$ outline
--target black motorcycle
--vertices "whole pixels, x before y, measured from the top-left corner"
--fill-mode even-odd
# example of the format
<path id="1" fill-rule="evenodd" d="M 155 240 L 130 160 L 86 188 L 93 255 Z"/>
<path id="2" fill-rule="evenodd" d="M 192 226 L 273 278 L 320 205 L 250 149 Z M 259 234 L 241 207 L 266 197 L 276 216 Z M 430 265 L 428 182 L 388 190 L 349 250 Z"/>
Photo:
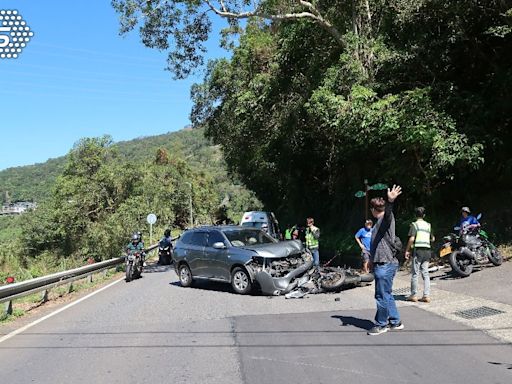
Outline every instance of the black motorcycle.
<path id="1" fill-rule="evenodd" d="M 472 273 L 474 266 L 485 264 L 489 262 L 496 266 L 502 265 L 503 257 L 497 249 L 489 240 L 488 234 L 477 225 L 472 225 L 463 229 L 456 227 L 454 229 L 461 232 L 457 233 L 453 233 L 443 238 L 444 242 L 439 253 L 441 258 L 448 256 L 452 270 L 457 276 L 466 277 Z"/>
<path id="2" fill-rule="evenodd" d="M 159 257 L 158 264 L 161 265 L 170 265 L 172 262 L 172 254 L 173 250 L 172 248 L 172 244 L 162 244 L 162 241 L 159 245 L 158 253 Z"/>

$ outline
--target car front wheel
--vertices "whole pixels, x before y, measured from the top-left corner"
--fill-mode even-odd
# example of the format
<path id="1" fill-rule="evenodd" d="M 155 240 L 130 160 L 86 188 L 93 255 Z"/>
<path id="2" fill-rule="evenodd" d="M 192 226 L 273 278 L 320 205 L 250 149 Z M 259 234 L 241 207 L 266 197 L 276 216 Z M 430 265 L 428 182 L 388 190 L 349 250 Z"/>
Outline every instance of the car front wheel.
<path id="1" fill-rule="evenodd" d="M 233 288 L 236 293 L 241 294 L 246 294 L 250 292 L 252 288 L 252 283 L 249 275 L 247 271 L 242 268 L 238 267 L 233 270 L 231 276 L 231 283 Z"/>

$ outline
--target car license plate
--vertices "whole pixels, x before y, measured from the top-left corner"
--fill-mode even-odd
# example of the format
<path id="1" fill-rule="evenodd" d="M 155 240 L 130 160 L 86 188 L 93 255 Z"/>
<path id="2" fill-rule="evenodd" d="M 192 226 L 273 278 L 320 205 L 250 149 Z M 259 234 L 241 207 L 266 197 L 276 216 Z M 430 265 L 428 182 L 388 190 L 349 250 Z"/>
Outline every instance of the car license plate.
<path id="1" fill-rule="evenodd" d="M 451 253 L 452 253 L 452 251 L 451 246 L 447 246 L 440 250 L 440 257 L 443 257 Z"/>

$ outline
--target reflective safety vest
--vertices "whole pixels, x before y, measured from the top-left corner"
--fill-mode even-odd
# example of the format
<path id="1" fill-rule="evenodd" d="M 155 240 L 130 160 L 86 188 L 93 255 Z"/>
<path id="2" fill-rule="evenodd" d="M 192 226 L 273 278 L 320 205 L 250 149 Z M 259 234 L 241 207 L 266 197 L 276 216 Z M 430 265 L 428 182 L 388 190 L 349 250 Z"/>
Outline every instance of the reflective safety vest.
<path id="1" fill-rule="evenodd" d="M 430 243 L 431 237 L 431 224 L 422 219 L 418 219 L 416 222 L 412 223 L 416 231 L 416 235 L 414 243 L 414 248 L 426 248 L 430 249 L 431 247 Z"/>
<path id="2" fill-rule="evenodd" d="M 320 229 L 314 226 L 312 226 L 306 230 L 306 234 L 305 238 L 306 242 L 306 248 L 310 249 L 314 249 L 319 247 L 319 241 L 318 239 L 320 235 Z M 316 233 L 316 238 L 315 236 Z"/>

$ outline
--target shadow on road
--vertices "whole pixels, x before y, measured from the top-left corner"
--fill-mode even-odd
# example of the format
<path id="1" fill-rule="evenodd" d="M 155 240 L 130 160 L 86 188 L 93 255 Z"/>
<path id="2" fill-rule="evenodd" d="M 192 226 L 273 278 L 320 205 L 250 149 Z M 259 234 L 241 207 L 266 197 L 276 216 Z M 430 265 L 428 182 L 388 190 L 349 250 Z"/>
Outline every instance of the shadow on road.
<path id="1" fill-rule="evenodd" d="M 235 294 L 232 289 L 230 284 L 212 281 L 202 280 L 194 280 L 194 281 L 191 287 L 184 288 L 182 289 L 199 290 L 206 290 L 210 291 L 223 292 L 233 294 Z M 178 281 L 170 282 L 170 285 L 181 287 L 181 283 Z M 251 295 L 256 295 L 255 293 L 251 293 Z"/>
<path id="2" fill-rule="evenodd" d="M 158 273 L 171 271 L 173 268 L 173 266 L 171 265 L 160 265 L 156 263 L 152 264 L 148 264 L 143 270 L 143 273 Z"/>
<path id="3" fill-rule="evenodd" d="M 331 318 L 338 319 L 342 322 L 341 326 L 347 326 L 351 325 L 364 330 L 368 330 L 372 328 L 375 324 L 371 321 L 366 319 L 362 319 L 350 316 L 333 315 L 335 316 L 331 316 Z"/>
<path id="4" fill-rule="evenodd" d="M 440 280 L 446 280 L 450 281 L 455 280 L 466 279 L 455 274 L 450 270 L 441 274 L 432 276 L 431 272 L 430 279 L 431 281 Z M 483 270 L 483 266 L 475 266 L 472 272 L 472 275 L 477 274 Z"/>
<path id="5" fill-rule="evenodd" d="M 192 287 L 183 288 L 185 289 L 214 291 L 217 292 L 223 292 L 235 295 L 237 295 L 233 290 L 230 284 L 226 283 L 208 280 L 197 279 L 193 281 Z M 247 294 L 247 296 L 265 296 L 270 299 L 278 296 L 267 296 L 262 294 L 260 288 L 256 282 L 251 293 Z M 178 287 L 181 287 L 181 283 L 178 281 L 173 281 L 168 284 Z"/>
<path id="6" fill-rule="evenodd" d="M 511 370 L 512 370 L 512 364 L 508 363 L 492 362 L 487 362 L 492 365 L 497 365 L 506 367 L 506 369 Z"/>

